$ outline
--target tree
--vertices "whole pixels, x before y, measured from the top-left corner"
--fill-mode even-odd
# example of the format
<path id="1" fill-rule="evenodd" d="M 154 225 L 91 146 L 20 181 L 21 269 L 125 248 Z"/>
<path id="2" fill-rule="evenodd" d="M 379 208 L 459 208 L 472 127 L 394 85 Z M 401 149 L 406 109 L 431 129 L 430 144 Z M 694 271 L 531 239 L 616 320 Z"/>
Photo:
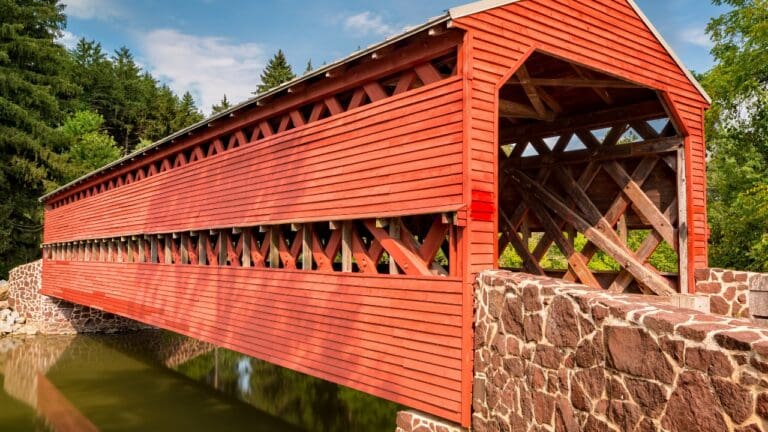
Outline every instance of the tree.
<path id="1" fill-rule="evenodd" d="M 223 97 L 219 103 L 212 106 L 212 114 L 216 114 L 220 112 L 226 111 L 228 109 L 232 107 L 232 105 L 227 98 L 226 94 L 224 94 Z"/>
<path id="2" fill-rule="evenodd" d="M 730 5 L 732 10 L 710 21 L 707 31 L 715 44 L 712 50 L 717 65 L 703 76 L 703 84 L 713 98 L 713 105 L 707 115 L 708 148 L 710 159 L 708 172 L 709 192 L 709 209 L 711 232 L 711 263 L 716 266 L 756 270 L 768 270 L 768 185 L 768 94 L 768 8 L 765 0 L 712 0 L 715 5 Z"/>
<path id="3" fill-rule="evenodd" d="M 70 181 L 82 175 L 99 168 L 121 157 L 121 151 L 117 146 L 114 139 L 102 130 L 104 120 L 102 116 L 90 111 L 81 111 L 68 118 L 60 129 L 71 142 L 70 148 L 65 154 L 72 165 L 72 169 L 66 181 Z"/>
<path id="4" fill-rule="evenodd" d="M 313 60 L 309 59 L 306 66 L 304 73 L 305 74 L 306 74 L 313 71 L 314 70 L 313 66 L 312 61 Z"/>
<path id="5" fill-rule="evenodd" d="M 173 130 L 176 131 L 183 129 L 204 119 L 204 117 L 197 108 L 193 97 L 190 92 L 186 91 L 182 97 L 180 105 L 176 115 L 171 124 Z"/>
<path id="6" fill-rule="evenodd" d="M 68 59 L 65 49 L 54 42 L 66 24 L 62 6 L 53 1 L 35 0 L 19 1 L 0 0 L 0 198 L 0 277 L 4 277 L 8 270 L 19 264 L 38 258 L 41 227 L 41 208 L 36 198 L 58 185 L 67 169 L 66 161 L 59 153 L 67 148 L 67 140 L 54 127 L 63 117 L 60 101 L 69 100 L 77 94 L 78 88 L 67 80 L 63 73 L 68 67 Z"/>
<path id="7" fill-rule="evenodd" d="M 257 94 L 263 93 L 295 78 L 295 75 L 282 50 L 279 50 L 268 63 L 260 78 L 262 83 L 258 86 Z"/>

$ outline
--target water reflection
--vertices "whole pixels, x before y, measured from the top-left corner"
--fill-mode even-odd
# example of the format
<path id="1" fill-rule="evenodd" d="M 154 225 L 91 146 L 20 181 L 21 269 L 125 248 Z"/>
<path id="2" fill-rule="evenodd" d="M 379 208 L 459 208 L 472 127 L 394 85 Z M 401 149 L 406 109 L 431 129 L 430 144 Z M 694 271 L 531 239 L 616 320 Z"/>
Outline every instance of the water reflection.
<path id="1" fill-rule="evenodd" d="M 165 332 L 143 332 L 133 334 L 112 336 L 40 337 L 24 340 L 0 339 L 0 430 L 5 431 L 205 431 L 349 431 L 393 431 L 397 406 L 383 400 L 194 340 Z"/>

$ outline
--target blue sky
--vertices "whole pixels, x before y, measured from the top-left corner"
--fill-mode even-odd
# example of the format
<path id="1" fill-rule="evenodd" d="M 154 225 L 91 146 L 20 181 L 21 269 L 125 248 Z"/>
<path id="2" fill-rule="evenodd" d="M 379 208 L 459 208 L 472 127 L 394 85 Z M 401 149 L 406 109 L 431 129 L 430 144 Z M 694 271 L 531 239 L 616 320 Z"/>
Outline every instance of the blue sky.
<path id="1" fill-rule="evenodd" d="M 248 98 L 259 82 L 259 75 L 265 63 L 278 48 L 282 48 L 298 73 L 303 71 L 309 58 L 317 66 L 345 56 L 359 47 L 364 47 L 406 27 L 418 24 L 448 8 L 468 2 L 460 0 L 393 0 L 385 1 L 363 0 L 317 0 L 313 1 L 285 0 L 265 1 L 229 0 L 62 0 L 67 5 L 68 27 L 62 42 L 70 47 L 79 37 L 98 40 L 109 52 L 123 45 L 130 48 L 141 65 L 180 93 L 190 90 L 205 113 L 226 93 L 231 101 L 238 102 Z M 641 7 L 689 68 L 702 72 L 711 66 L 710 44 L 704 30 L 709 19 L 727 10 L 713 5 L 707 0 L 636 0 Z"/>

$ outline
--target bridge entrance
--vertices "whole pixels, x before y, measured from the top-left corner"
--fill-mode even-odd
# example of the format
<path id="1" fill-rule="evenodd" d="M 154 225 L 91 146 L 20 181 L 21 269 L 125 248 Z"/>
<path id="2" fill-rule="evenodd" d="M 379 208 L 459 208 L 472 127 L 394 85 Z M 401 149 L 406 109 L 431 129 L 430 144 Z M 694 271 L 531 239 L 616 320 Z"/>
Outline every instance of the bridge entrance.
<path id="1" fill-rule="evenodd" d="M 684 177 L 683 131 L 661 92 L 596 71 L 572 62 L 536 51 L 528 57 L 499 90 L 498 112 L 499 120 L 499 266 L 537 274 L 555 276 L 613 292 L 640 292 L 665 296 L 680 290 L 679 281 L 688 279 L 679 272 L 686 269 L 686 217 Z"/>

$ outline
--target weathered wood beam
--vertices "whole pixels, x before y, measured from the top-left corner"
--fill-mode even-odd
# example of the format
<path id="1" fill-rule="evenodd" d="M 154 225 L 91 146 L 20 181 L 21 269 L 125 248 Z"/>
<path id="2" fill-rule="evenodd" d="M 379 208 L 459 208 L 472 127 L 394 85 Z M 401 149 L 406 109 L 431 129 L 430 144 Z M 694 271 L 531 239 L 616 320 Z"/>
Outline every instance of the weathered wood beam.
<path id="1" fill-rule="evenodd" d="M 532 78 L 528 82 L 534 86 L 551 87 L 562 87 L 585 88 L 610 88 L 631 89 L 644 88 L 636 84 L 625 81 L 618 80 L 600 79 L 561 78 Z M 522 85 L 522 80 L 513 78 L 506 85 Z"/>
<path id="2" fill-rule="evenodd" d="M 560 117 L 547 124 L 542 123 L 504 128 L 500 129 L 500 142 L 516 142 L 520 140 L 527 140 L 538 137 L 546 137 L 559 135 L 573 131 L 578 128 L 587 129 L 598 129 L 608 127 L 620 122 L 627 122 L 637 120 L 650 120 L 667 117 L 667 113 L 658 99 L 652 100 L 595 112 Z"/>
<path id="3" fill-rule="evenodd" d="M 508 160 L 505 164 L 505 168 L 530 170 L 557 166 L 565 164 L 578 164 L 591 161 L 612 160 L 648 156 L 674 152 L 683 147 L 685 141 L 680 137 L 671 137 L 612 146 L 601 146 L 594 148 L 566 152 L 559 154 L 550 154 L 519 158 L 515 160 Z"/>
<path id="4" fill-rule="evenodd" d="M 668 244 L 677 249 L 677 241 L 675 229 L 637 183 L 633 180 L 620 164 L 615 161 L 608 161 L 603 164 L 603 168 L 619 186 L 625 194 L 634 205 L 635 210 L 658 231 Z"/>
<path id="5" fill-rule="evenodd" d="M 524 64 L 519 67 L 516 73 L 519 82 L 537 114 L 539 118 L 545 118 L 548 112 L 541 99 L 535 85 L 532 84 L 532 80 Z"/>
<path id="6" fill-rule="evenodd" d="M 527 105 L 502 99 L 499 99 L 499 114 L 501 117 L 512 118 L 527 118 L 546 121 L 554 121 L 554 114 L 548 111 L 543 114 L 538 113 L 535 109 Z"/>
<path id="7" fill-rule="evenodd" d="M 406 274 L 411 275 L 431 276 L 432 274 L 429 268 L 418 255 L 409 249 L 401 240 L 390 237 L 385 230 L 375 227 L 375 220 L 366 220 L 364 223 L 366 227 L 391 257 L 395 259 Z"/>
<path id="8" fill-rule="evenodd" d="M 543 187 L 518 170 L 511 170 L 510 177 L 526 192 L 539 200 L 529 200 L 530 205 L 545 205 L 578 230 L 588 239 L 594 243 L 626 269 L 637 279 L 638 283 L 645 285 L 658 295 L 668 296 L 674 293 L 667 280 L 660 275 L 648 269 L 624 246 L 613 241 L 609 233 L 604 232 L 591 224 L 584 219 L 558 198 Z"/>

